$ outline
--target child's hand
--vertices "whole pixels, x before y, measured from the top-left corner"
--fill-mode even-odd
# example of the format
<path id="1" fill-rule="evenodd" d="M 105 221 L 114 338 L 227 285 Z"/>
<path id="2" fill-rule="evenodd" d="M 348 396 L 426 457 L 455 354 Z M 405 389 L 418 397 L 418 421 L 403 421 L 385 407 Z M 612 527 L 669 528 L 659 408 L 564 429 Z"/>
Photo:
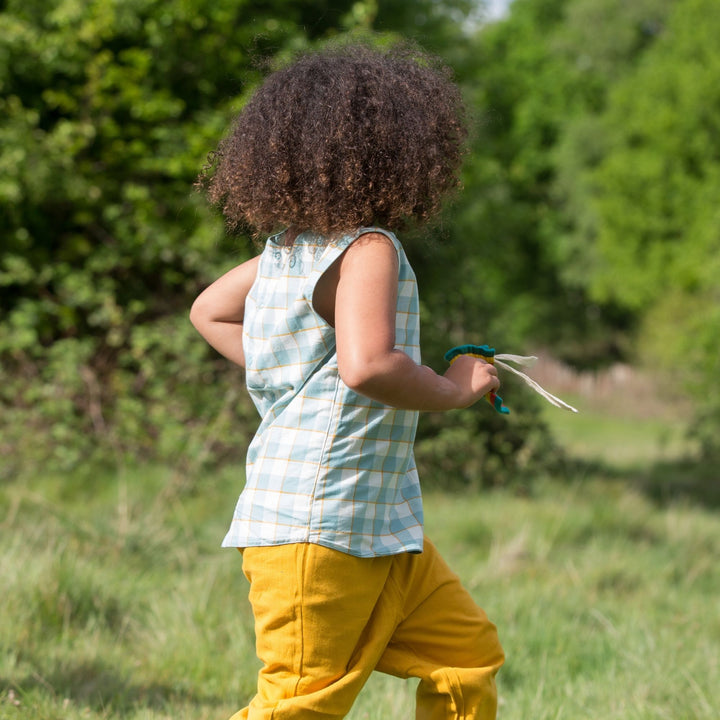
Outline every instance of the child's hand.
<path id="1" fill-rule="evenodd" d="M 493 365 L 479 358 L 468 355 L 463 355 L 456 358 L 443 376 L 452 382 L 458 388 L 458 408 L 468 407 L 483 397 L 489 392 L 498 389 L 500 385 L 497 370 Z"/>

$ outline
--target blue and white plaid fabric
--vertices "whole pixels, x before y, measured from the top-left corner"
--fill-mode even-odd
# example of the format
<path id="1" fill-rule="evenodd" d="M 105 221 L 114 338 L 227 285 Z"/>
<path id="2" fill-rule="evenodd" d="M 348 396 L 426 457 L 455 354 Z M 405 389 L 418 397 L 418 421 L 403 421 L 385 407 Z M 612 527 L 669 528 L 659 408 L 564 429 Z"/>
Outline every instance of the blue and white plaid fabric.
<path id="1" fill-rule="evenodd" d="M 258 275 L 245 303 L 244 340 L 248 390 L 263 420 L 249 448 L 245 486 L 222 546 L 237 547 L 276 545 L 299 542 L 312 542 L 358 556 L 366 557 L 421 551 L 423 543 L 421 494 L 413 454 L 418 412 L 395 409 L 355 393 L 342 382 L 338 373 L 334 330 L 313 310 L 312 297 L 318 279 L 355 239 L 369 228 L 330 243 L 312 233 L 302 233 L 290 247 L 280 244 L 278 236 L 268 239 L 259 266 Z M 418 295 L 415 276 L 399 241 L 390 232 L 376 230 L 389 236 L 398 251 L 399 281 L 396 319 L 396 346 L 420 363 Z"/>

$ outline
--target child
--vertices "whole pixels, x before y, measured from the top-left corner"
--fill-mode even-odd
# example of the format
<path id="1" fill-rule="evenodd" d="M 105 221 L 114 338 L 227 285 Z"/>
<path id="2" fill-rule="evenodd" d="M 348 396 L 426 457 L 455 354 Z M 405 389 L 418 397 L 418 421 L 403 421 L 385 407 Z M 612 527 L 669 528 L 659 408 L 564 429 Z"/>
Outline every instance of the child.
<path id="1" fill-rule="evenodd" d="M 262 253 L 225 274 L 199 296 L 190 311 L 193 324 L 215 349 L 246 369 L 247 388 L 263 419 L 248 451 L 246 481 L 223 545 L 241 549 L 255 621 L 258 655 L 263 663 L 254 699 L 233 717 L 254 720 L 325 720 L 344 717 L 373 669 L 405 678 L 418 676 L 417 718 L 489 720 L 496 717 L 495 675 L 504 659 L 495 628 L 423 535 L 421 495 L 412 450 L 419 410 L 441 411 L 469 406 L 500 385 L 494 367 L 480 359 L 462 355 L 442 376 L 420 364 L 418 301 L 415 277 L 400 243 L 389 229 L 408 219 L 424 220 L 437 210 L 444 193 L 455 185 L 464 139 L 461 99 L 446 72 L 421 54 L 353 46 L 309 54 L 270 76 L 242 111 L 202 181 L 231 224 L 271 233 Z"/>

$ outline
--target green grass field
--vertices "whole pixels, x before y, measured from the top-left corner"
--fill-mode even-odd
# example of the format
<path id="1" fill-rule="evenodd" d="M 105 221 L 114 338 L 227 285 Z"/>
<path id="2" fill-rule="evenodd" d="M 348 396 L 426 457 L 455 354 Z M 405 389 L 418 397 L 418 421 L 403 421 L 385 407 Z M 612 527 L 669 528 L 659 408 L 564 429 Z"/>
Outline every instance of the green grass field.
<path id="1" fill-rule="evenodd" d="M 537 479 L 524 496 L 507 489 L 470 497 L 432 494 L 426 496 L 427 531 L 498 626 L 508 660 L 499 677 L 500 720 L 718 720 L 720 713 L 720 521 L 714 488 L 689 480 L 694 469 L 679 462 L 680 448 L 652 439 L 672 430 L 611 421 L 591 413 L 574 426 L 570 416 L 553 416 L 558 436 L 575 457 L 563 478 Z M 150 468 L 82 479 L 50 476 L 0 488 L 0 579 L 0 717 L 39 720 L 119 718 L 137 720 L 223 720 L 241 707 L 252 693 L 256 674 L 251 617 L 238 552 L 218 548 L 242 477 L 240 471 L 196 478 L 191 489 L 179 484 L 168 469 Z M 353 720 L 392 720 L 412 717 L 414 684 L 375 674 L 349 716 Z M 631 447 L 630 457 L 607 452 L 616 443 Z"/>

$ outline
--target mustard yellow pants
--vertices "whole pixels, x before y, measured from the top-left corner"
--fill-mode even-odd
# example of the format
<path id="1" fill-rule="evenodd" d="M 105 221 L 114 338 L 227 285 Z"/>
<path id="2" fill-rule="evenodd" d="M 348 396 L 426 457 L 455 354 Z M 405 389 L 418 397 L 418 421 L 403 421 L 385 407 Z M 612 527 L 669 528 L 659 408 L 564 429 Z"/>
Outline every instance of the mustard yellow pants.
<path id="1" fill-rule="evenodd" d="M 359 558 L 313 544 L 299 544 L 243 550 L 243 570 L 251 584 L 249 595 L 255 619 L 257 653 L 264 666 L 259 673 L 257 693 L 248 706 L 235 714 L 231 720 L 333 720 L 345 717 L 373 669 L 403 678 L 419 677 L 416 701 L 416 720 L 495 720 L 497 700 L 494 677 L 505 658 L 494 627 L 427 539 L 423 553 L 374 558 Z"/>

